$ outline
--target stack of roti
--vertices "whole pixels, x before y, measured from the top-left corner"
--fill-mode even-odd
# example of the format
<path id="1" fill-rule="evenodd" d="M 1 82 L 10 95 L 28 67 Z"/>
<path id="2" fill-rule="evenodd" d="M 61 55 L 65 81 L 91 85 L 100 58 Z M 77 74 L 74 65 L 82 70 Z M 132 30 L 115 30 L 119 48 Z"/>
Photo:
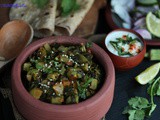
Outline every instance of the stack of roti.
<path id="1" fill-rule="evenodd" d="M 9 16 L 11 21 L 12 20 L 17 19 L 21 19 L 29 23 L 33 28 L 35 33 L 34 35 L 37 37 L 45 37 L 55 35 L 72 35 L 76 29 L 80 24 L 85 16 L 88 12 L 94 2 L 94 0 L 77 0 L 77 4 L 81 5 L 80 6 L 80 9 L 71 13 L 71 14 L 67 16 L 63 16 L 59 13 L 61 13 L 61 10 L 59 4 L 60 0 L 49 0 L 48 4 L 43 8 L 39 8 L 30 1 L 32 0 L 16 0 L 15 3 L 20 5 L 25 3 L 26 7 L 23 7 L 11 8 Z"/>

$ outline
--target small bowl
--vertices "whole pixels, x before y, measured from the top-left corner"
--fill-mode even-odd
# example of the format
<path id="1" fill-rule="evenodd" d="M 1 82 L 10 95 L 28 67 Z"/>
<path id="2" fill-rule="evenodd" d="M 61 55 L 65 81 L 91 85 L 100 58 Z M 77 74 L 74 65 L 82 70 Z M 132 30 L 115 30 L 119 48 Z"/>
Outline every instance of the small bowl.
<path id="1" fill-rule="evenodd" d="M 105 39 L 105 45 L 107 49 L 107 51 L 112 60 L 113 63 L 116 69 L 120 71 L 125 71 L 135 67 L 139 64 L 140 64 L 143 59 L 146 52 L 146 43 L 142 37 L 141 36 L 141 35 L 136 32 L 132 30 L 124 29 L 117 29 L 113 31 L 108 34 Z M 113 53 L 108 49 L 108 45 L 110 44 L 109 41 L 111 40 L 115 40 L 115 39 L 123 36 L 124 35 L 128 35 L 132 37 L 133 38 L 139 38 L 140 42 L 142 43 L 142 47 L 143 47 L 141 51 L 141 52 L 134 56 L 126 57 L 124 57 L 116 55 Z"/>
<path id="2" fill-rule="evenodd" d="M 87 42 L 87 40 L 81 38 L 73 37 L 60 36 L 56 36 L 56 37 L 45 38 L 37 41 L 31 44 L 21 52 L 21 53 L 15 61 L 12 71 L 12 87 L 13 99 L 16 106 L 21 115 L 24 116 L 25 119 L 30 120 L 52 120 L 50 119 L 59 120 L 99 120 L 106 114 L 110 107 L 112 103 L 114 93 L 115 77 L 115 73 L 113 64 L 110 58 L 106 52 L 101 48 L 97 45 L 93 43 L 91 50 L 94 55 L 97 59 L 97 61 L 103 65 L 105 75 L 103 79 L 103 84 L 97 93 L 90 98 L 77 104 L 65 105 L 56 105 L 43 102 L 34 98 L 28 93 L 23 84 L 21 78 L 21 74 L 22 64 L 25 62 L 29 55 L 30 55 L 41 46 L 45 44 L 46 43 L 53 44 L 53 43 L 74 45 Z"/>

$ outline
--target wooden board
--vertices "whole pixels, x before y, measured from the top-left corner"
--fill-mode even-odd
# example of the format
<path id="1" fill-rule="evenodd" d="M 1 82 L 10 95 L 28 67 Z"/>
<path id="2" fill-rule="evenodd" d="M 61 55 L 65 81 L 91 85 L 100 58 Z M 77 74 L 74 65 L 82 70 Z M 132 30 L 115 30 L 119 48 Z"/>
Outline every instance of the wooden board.
<path id="1" fill-rule="evenodd" d="M 85 17 L 84 19 L 77 29 L 73 35 L 75 36 L 84 37 L 94 34 L 95 28 L 96 30 L 96 26 L 98 19 L 98 13 L 99 9 L 106 6 L 106 0 L 95 0 L 94 4 L 93 5 L 88 13 Z M 2 7 L 1 5 L 0 10 L 0 28 L 6 23 L 9 21 L 9 12 L 10 8 L 8 7 Z M 13 3 L 14 0 L 0 0 L 0 5 L 5 4 L 9 4 Z"/>

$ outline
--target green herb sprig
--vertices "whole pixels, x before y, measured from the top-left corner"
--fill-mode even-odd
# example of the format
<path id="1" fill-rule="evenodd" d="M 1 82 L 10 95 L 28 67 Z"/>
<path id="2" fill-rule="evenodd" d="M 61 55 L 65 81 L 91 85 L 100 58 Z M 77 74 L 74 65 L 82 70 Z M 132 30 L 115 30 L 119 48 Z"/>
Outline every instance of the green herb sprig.
<path id="1" fill-rule="evenodd" d="M 151 116 L 152 112 L 155 110 L 156 106 L 155 104 L 151 102 L 150 104 L 149 101 L 145 98 L 141 97 L 137 97 L 137 96 L 135 97 L 130 99 L 128 102 L 129 105 L 126 107 L 122 113 L 123 114 L 127 114 L 129 115 L 128 119 L 131 120 L 144 120 L 145 117 Z"/>
<path id="2" fill-rule="evenodd" d="M 78 81 L 77 82 L 79 94 L 80 98 L 85 99 L 86 99 L 87 95 L 86 97 L 86 90 L 89 85 L 93 80 L 93 78 L 88 79 L 83 85 L 80 85 Z"/>
<path id="3" fill-rule="evenodd" d="M 131 120 L 144 120 L 145 117 L 147 117 L 151 116 L 152 113 L 155 109 L 157 105 L 154 102 L 154 96 L 160 96 L 160 78 L 159 76 L 156 80 L 152 80 L 149 84 L 149 86 L 147 90 L 147 91 L 150 96 L 150 100 L 151 100 L 149 104 L 149 101 L 145 98 L 141 97 L 137 97 L 131 98 L 128 102 L 129 105 L 126 107 L 122 113 L 123 114 L 127 114 L 129 115 L 128 119 Z"/>

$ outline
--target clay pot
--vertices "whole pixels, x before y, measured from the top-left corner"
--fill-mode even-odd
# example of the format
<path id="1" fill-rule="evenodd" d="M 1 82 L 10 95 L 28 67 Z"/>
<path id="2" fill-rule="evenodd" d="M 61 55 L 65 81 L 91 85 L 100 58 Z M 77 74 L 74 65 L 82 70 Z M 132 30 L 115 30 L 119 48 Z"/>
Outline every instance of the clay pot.
<path id="1" fill-rule="evenodd" d="M 142 37 L 141 36 L 141 35 L 136 32 L 132 30 L 126 29 L 117 29 L 109 33 L 108 34 L 105 39 L 105 45 L 107 49 L 107 51 L 112 60 L 114 65 L 117 70 L 122 71 L 126 71 L 130 69 L 135 67 L 141 63 L 145 55 L 146 51 L 146 43 Z M 114 40 L 114 39 L 122 37 L 124 35 L 134 36 L 133 37 L 133 38 L 137 37 L 137 39 L 138 37 L 143 47 L 141 51 L 141 52 L 134 56 L 128 57 L 124 57 L 113 54 L 110 50 L 109 52 L 108 45 L 109 41 Z"/>
<path id="2" fill-rule="evenodd" d="M 21 73 L 22 65 L 25 61 L 29 55 L 30 55 L 37 49 L 41 46 L 46 43 L 72 44 L 71 45 L 83 43 L 88 42 L 84 39 L 75 37 L 71 37 L 59 36 L 60 37 L 55 37 L 45 38 L 37 41 L 33 43 L 23 50 L 16 60 L 13 66 L 12 73 L 12 89 L 14 102 L 17 108 L 21 115 L 23 115 L 25 119 L 30 120 L 83 120 L 99 120 L 106 114 L 110 107 L 113 99 L 114 92 L 115 78 L 115 74 L 114 67 L 110 58 L 106 52 L 101 48 L 97 45 L 95 43 L 91 49 L 91 50 L 96 58 L 97 58 L 99 63 L 103 65 L 105 76 L 103 79 L 104 81 L 102 86 L 98 92 L 95 95 L 88 99 L 84 101 L 77 104 L 65 105 L 55 105 L 43 102 L 32 97 L 27 91 L 23 85 L 21 78 Z"/>

